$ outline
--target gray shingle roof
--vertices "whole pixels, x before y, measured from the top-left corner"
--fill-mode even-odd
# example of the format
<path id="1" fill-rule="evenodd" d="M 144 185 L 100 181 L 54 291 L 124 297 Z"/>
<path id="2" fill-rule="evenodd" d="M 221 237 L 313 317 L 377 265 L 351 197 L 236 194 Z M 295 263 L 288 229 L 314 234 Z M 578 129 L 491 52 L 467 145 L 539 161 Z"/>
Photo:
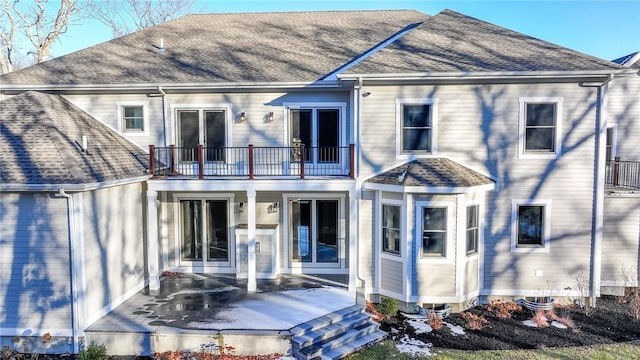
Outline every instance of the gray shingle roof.
<path id="1" fill-rule="evenodd" d="M 624 68 L 608 61 L 584 54 L 516 32 L 449 10 L 444 10 L 393 43 L 346 72 L 353 74 L 372 74 L 446 72 L 499 72 L 532 71 L 567 71 L 620 70 Z"/>
<path id="2" fill-rule="evenodd" d="M 36 185 L 59 184 L 84 184 L 127 179 L 146 175 L 148 160 L 147 154 L 112 130 L 75 106 L 61 96 L 29 91 L 0 102 L 0 184 L 20 184 Z M 88 141 L 87 152 L 82 151 L 82 136 L 86 136 Z"/>
<path id="3" fill-rule="evenodd" d="M 429 16 L 412 10 L 392 11 L 354 11 L 220 14 L 189 15 L 64 56 L 47 61 L 0 77 L 0 81 L 15 84 L 58 84 L 187 83 L 262 82 L 314 82 L 339 68 L 410 24 L 426 20 Z M 164 52 L 156 51 L 163 38 Z"/>
<path id="4" fill-rule="evenodd" d="M 495 183 L 492 179 L 451 160 L 446 158 L 423 158 L 411 161 L 380 174 L 369 179 L 365 182 L 372 183 L 389 185 L 444 188 L 456 188 L 471 187 Z"/>

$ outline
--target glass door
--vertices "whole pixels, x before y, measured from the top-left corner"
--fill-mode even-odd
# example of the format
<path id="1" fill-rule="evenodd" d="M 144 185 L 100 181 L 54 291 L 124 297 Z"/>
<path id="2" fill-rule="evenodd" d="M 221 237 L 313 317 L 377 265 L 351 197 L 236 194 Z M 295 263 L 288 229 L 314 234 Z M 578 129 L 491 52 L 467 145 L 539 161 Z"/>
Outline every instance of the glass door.
<path id="1" fill-rule="evenodd" d="M 291 142 L 294 147 L 304 144 L 305 148 L 304 157 L 305 163 L 338 163 L 340 159 L 339 157 L 340 135 L 340 113 L 338 109 L 293 109 L 290 113 L 290 134 Z M 293 152 L 292 161 L 299 161 L 300 152 Z"/>
<path id="2" fill-rule="evenodd" d="M 231 263 L 230 249 L 230 239 L 228 215 L 228 204 L 227 200 L 198 200 L 184 199 L 180 201 L 180 219 L 181 223 L 180 256 L 181 262 L 191 262 L 214 263 L 218 265 Z"/>
<path id="3" fill-rule="evenodd" d="M 301 199 L 291 203 L 291 217 L 290 221 L 291 227 L 291 260 L 294 262 L 304 263 L 314 265 L 326 265 L 337 266 L 339 263 L 339 230 L 338 226 L 339 208 L 339 200 L 332 200 Z"/>

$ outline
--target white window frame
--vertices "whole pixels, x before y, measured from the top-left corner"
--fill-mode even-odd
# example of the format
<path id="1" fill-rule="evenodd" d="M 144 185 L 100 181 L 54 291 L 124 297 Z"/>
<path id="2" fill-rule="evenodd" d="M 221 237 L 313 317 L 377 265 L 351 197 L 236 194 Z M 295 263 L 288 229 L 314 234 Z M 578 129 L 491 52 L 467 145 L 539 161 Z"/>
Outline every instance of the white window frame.
<path id="1" fill-rule="evenodd" d="M 511 252 L 518 253 L 548 253 L 550 250 L 551 228 L 552 199 L 512 199 L 511 220 Z M 543 227 L 543 246 L 529 245 L 518 245 L 518 231 L 519 219 L 518 212 L 519 206 L 541 206 L 544 208 Z"/>
<path id="2" fill-rule="evenodd" d="M 117 108 L 118 130 L 119 132 L 128 136 L 149 136 L 149 101 L 117 101 L 116 104 Z M 124 122 L 124 107 L 132 107 L 135 106 L 141 106 L 143 110 L 143 131 L 131 130 L 126 130 Z"/>
<path id="3" fill-rule="evenodd" d="M 396 112 L 396 158 L 401 159 L 408 159 L 418 157 L 425 157 L 437 155 L 437 147 L 438 111 L 438 98 L 399 98 L 395 100 Z M 403 152 L 403 139 L 402 135 L 403 129 L 403 105 L 430 105 L 431 131 L 431 147 L 430 151 L 421 151 Z"/>
<path id="4" fill-rule="evenodd" d="M 404 242 L 406 230 L 405 221 L 405 202 L 402 200 L 385 199 L 383 198 L 380 203 L 379 208 L 379 218 L 377 230 L 378 240 L 380 248 L 379 252 L 381 256 L 396 260 L 400 258 L 404 257 L 406 251 L 405 240 Z M 400 212 L 399 226 L 400 234 L 399 251 L 397 254 L 390 252 L 385 251 L 383 247 L 382 225 L 383 219 L 383 209 L 385 205 L 388 206 L 395 206 L 399 208 Z"/>
<path id="5" fill-rule="evenodd" d="M 562 130 L 563 118 L 563 97 L 519 97 L 519 158 L 526 159 L 552 159 L 557 158 L 561 155 L 562 145 L 562 138 L 563 134 Z M 554 152 L 543 152 L 527 151 L 525 150 L 526 138 L 526 112 L 527 104 L 544 104 L 549 103 L 555 104 L 556 121 L 554 142 L 555 150 Z"/>
<path id="6" fill-rule="evenodd" d="M 173 195 L 175 227 L 176 226 L 174 246 L 174 253 L 176 265 L 180 267 L 187 267 L 195 270 L 207 268 L 235 268 L 236 264 L 236 240 L 234 230 L 235 226 L 234 205 L 234 194 L 228 193 L 219 193 L 215 194 L 207 193 L 179 193 Z M 202 201 L 203 207 L 207 200 L 226 200 L 228 208 L 227 211 L 228 230 L 229 252 L 229 257 L 228 261 L 211 261 L 187 260 L 183 259 L 180 253 L 182 241 L 182 217 L 180 209 L 180 200 L 197 200 Z M 206 235 L 203 231 L 203 243 Z"/>
<path id="7" fill-rule="evenodd" d="M 464 231 L 465 253 L 467 257 L 477 256 L 480 251 L 480 240 L 481 234 L 483 230 L 482 226 L 481 205 L 475 202 L 467 203 L 465 206 Z M 469 229 L 467 227 L 467 220 L 469 211 L 469 207 L 477 207 L 477 223 L 476 227 L 477 231 L 476 242 L 476 248 L 474 252 L 469 252 L 467 248 L 467 234 Z"/>
<path id="8" fill-rule="evenodd" d="M 606 159 L 606 142 L 607 144 L 606 131 L 605 134 L 605 161 L 613 161 L 617 155 L 618 137 L 618 125 L 616 124 L 608 124 L 606 128 L 607 132 L 611 129 L 612 133 L 611 154 L 611 159 Z"/>
<path id="9" fill-rule="evenodd" d="M 456 230 L 457 223 L 453 212 L 454 204 L 449 202 L 420 201 L 416 201 L 415 214 L 415 247 L 417 262 L 420 263 L 453 263 L 455 258 L 456 251 L 454 234 Z M 446 208 L 446 216 L 447 226 L 445 242 L 445 256 L 423 256 L 422 252 L 423 222 L 422 217 L 424 208 Z"/>
<path id="10" fill-rule="evenodd" d="M 199 111 L 199 136 L 202 138 L 204 134 L 204 127 L 203 112 L 209 110 L 213 111 L 220 110 L 225 110 L 225 141 L 226 147 L 230 147 L 234 146 L 233 143 L 232 130 L 234 114 L 232 105 L 227 103 L 199 104 L 170 104 L 171 122 L 171 127 L 172 131 L 171 138 L 171 143 L 177 145 L 178 137 L 178 130 L 177 126 L 178 116 L 178 112 L 184 110 L 188 111 L 191 110 L 195 110 Z"/>
<path id="11" fill-rule="evenodd" d="M 346 146 L 347 142 L 346 110 L 347 104 L 343 102 L 288 102 L 283 104 L 283 117 L 284 123 L 283 144 L 286 146 L 293 146 L 292 141 L 290 138 L 290 110 L 308 109 L 312 110 L 312 116 L 315 122 L 316 110 L 329 109 L 339 109 L 339 146 L 341 147 Z M 314 137 L 317 141 L 317 134 L 315 134 L 316 129 L 311 130 L 314 132 Z M 306 145 L 310 147 L 314 145 Z"/>

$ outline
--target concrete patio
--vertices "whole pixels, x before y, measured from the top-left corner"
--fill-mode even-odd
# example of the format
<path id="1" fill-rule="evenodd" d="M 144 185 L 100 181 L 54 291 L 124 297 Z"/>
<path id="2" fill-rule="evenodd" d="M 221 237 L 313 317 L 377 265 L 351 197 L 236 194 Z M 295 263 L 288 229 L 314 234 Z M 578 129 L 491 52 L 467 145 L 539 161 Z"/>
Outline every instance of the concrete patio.
<path id="1" fill-rule="evenodd" d="M 259 280 L 257 293 L 246 293 L 246 280 L 224 275 L 180 274 L 171 273 L 162 278 L 160 290 L 157 294 L 149 294 L 146 288 L 91 325 L 85 332 L 85 343 L 105 344 L 110 355 L 149 355 L 153 353 L 173 350 L 216 351 L 222 346 L 235 353 L 248 355 L 273 353 L 290 354 L 292 329 L 310 321 L 356 305 L 355 295 L 347 291 L 340 278 L 328 279 L 283 275 L 274 280 Z"/>

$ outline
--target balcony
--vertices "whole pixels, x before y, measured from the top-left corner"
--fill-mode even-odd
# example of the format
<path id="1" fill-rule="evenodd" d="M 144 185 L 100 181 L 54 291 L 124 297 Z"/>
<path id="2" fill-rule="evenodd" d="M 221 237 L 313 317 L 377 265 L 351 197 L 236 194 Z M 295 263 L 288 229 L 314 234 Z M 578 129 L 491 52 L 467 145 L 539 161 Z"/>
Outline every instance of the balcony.
<path id="1" fill-rule="evenodd" d="M 634 161 L 621 161 L 619 157 L 617 157 L 612 161 L 608 161 L 606 165 L 605 178 L 605 188 L 617 188 L 640 189 L 640 162 Z"/>
<path id="2" fill-rule="evenodd" d="M 273 177 L 291 177 L 303 179 L 308 176 L 313 177 L 327 177 L 354 178 L 354 146 L 332 147 L 306 147 L 302 144 L 294 147 L 259 147 L 251 145 L 244 147 L 234 147 L 210 148 L 200 145 L 196 147 L 178 147 L 174 146 L 162 147 L 149 146 L 150 162 L 150 173 L 155 178 L 195 178 L 200 179 L 223 178 L 244 178 L 249 179 Z"/>

